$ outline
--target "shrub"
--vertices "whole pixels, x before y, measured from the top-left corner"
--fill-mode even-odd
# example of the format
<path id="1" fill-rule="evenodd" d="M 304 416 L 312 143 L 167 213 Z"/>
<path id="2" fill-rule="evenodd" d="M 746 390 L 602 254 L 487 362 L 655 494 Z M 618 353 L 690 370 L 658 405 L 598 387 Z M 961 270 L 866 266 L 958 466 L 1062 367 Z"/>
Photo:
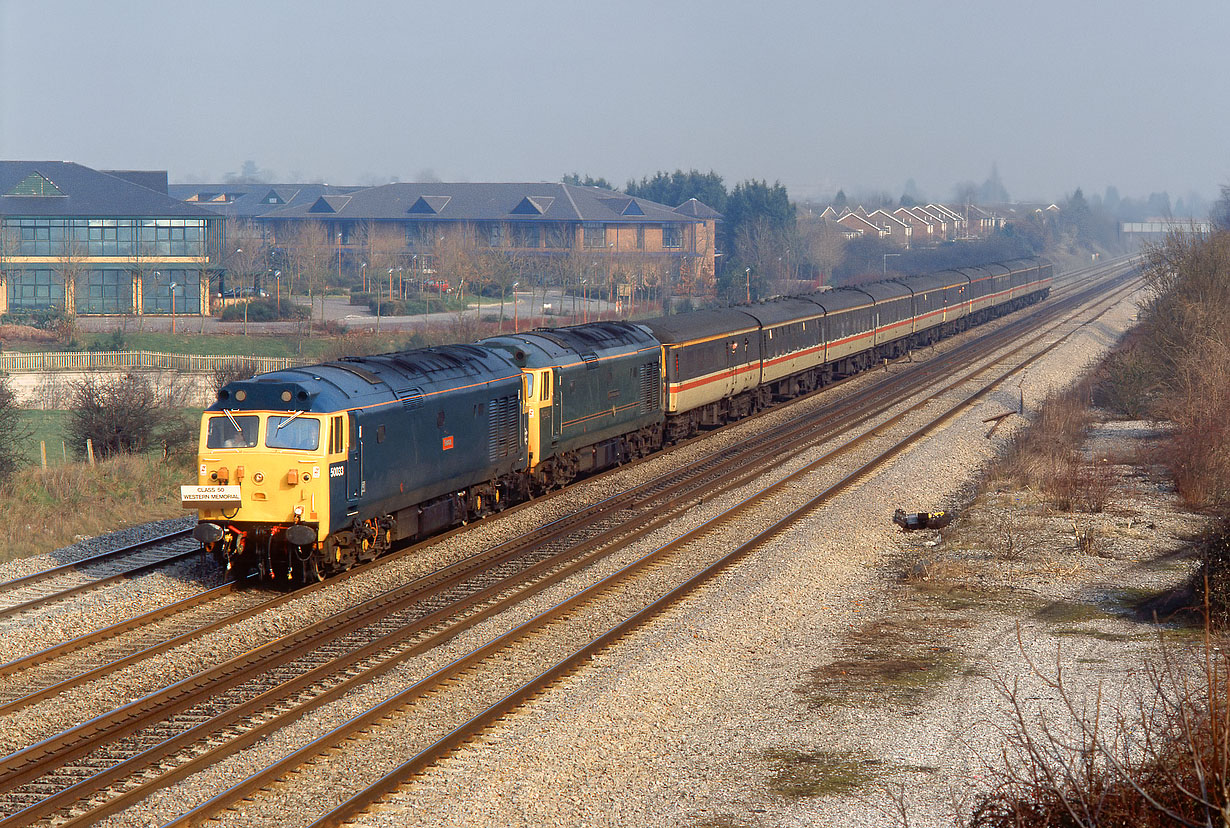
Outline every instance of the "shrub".
<path id="1" fill-rule="evenodd" d="M 377 314 L 377 307 L 381 316 L 400 316 L 409 315 L 411 311 L 408 302 L 399 299 L 384 297 L 378 301 L 375 295 L 368 294 L 367 306 L 372 314 Z"/>
<path id="2" fill-rule="evenodd" d="M 259 371 L 258 364 L 253 360 L 240 357 L 218 363 L 213 370 L 210 383 L 215 393 L 231 382 L 253 378 Z"/>
<path id="3" fill-rule="evenodd" d="M 241 322 L 245 320 L 252 322 L 264 322 L 307 319 L 309 315 L 309 309 L 292 302 L 282 301 L 280 310 L 276 299 L 262 298 L 229 304 L 223 308 L 220 319 L 226 322 Z"/>
<path id="4" fill-rule="evenodd" d="M 1148 379 L 1157 385 L 1155 413 L 1174 422 L 1175 430 L 1167 454 L 1179 493 L 1188 503 L 1230 512 L 1230 426 L 1224 414 L 1230 404 L 1230 277 L 1230 232 L 1208 236 L 1200 233 L 1175 233 L 1147 251 L 1145 274 L 1154 296 L 1142 313 L 1140 342 L 1147 355 Z"/>
<path id="5" fill-rule="evenodd" d="M 106 336 L 98 338 L 88 346 L 87 350 L 93 352 L 119 352 L 125 350 L 127 342 L 124 332 L 122 330 L 116 329 Z"/>
<path id="6" fill-rule="evenodd" d="M 22 325 L 36 328 L 41 330 L 56 331 L 63 325 L 68 315 L 64 309 L 57 308 L 35 310 L 4 313 L 0 318 L 0 322 L 7 324 Z"/>
<path id="7" fill-rule="evenodd" d="M 23 464 L 22 446 L 30 438 L 30 429 L 21 418 L 16 402 L 16 397 L 9 384 L 7 377 L 0 376 L 0 482 L 9 479 Z"/>
<path id="8" fill-rule="evenodd" d="M 126 374 L 108 383 L 90 375 L 72 386 L 72 406 L 68 415 L 65 431 L 77 457 L 84 457 L 87 453 L 87 440 L 91 441 L 96 457 L 105 459 L 121 454 L 143 453 L 161 445 L 164 456 L 182 450 L 191 440 L 196 430 L 187 424 L 182 414 L 168 407 L 145 376 Z"/>
<path id="9" fill-rule="evenodd" d="M 1230 520 L 1222 520 L 1219 526 L 1202 538 L 1198 547 L 1200 566 L 1193 579 L 1193 593 L 1203 599 L 1201 603 L 1207 608 L 1207 617 L 1213 627 L 1220 630 L 1230 629 Z"/>
<path id="10" fill-rule="evenodd" d="M 1129 341 L 1109 355 L 1104 361 L 1098 373 L 1098 380 L 1094 388 L 1093 402 L 1115 413 L 1134 419 L 1139 419 L 1153 415 L 1155 398 L 1160 390 L 1159 373 L 1155 363 L 1148 351 L 1137 342 Z"/>

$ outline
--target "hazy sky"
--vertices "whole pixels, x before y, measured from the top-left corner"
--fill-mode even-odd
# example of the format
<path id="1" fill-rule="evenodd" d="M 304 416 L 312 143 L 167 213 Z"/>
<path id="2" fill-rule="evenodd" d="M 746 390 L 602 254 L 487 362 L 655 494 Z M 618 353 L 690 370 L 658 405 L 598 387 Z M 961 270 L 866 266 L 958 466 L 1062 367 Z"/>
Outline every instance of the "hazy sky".
<path id="1" fill-rule="evenodd" d="M 926 196 L 947 198 L 958 180 L 983 181 L 994 162 L 1014 198 L 1057 198 L 1079 186 L 1094 194 L 1114 183 L 1123 195 L 1213 193 L 1230 179 L 1230 6 L 1221 0 L 1174 3 L 1110 1 L 916 2 L 861 0 L 802 2 L 546 2 L 233 0 L 187 3 L 164 0 L 0 0 L 0 158 L 71 160 L 98 168 L 167 168 L 173 181 L 218 180 L 250 159 L 280 180 L 319 180 L 339 184 L 422 179 L 485 181 L 555 180 L 574 170 L 615 182 L 674 168 L 716 170 L 731 185 L 746 178 L 781 180 L 794 196 L 884 190 L 896 196 L 911 177 Z"/>

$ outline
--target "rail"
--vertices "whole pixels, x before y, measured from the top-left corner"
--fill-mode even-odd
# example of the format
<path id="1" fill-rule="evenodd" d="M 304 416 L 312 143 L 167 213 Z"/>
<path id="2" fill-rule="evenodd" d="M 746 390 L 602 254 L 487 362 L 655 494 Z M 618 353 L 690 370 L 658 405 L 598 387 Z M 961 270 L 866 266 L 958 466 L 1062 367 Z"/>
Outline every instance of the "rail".
<path id="1" fill-rule="evenodd" d="M 210 373 L 223 366 L 239 363 L 249 366 L 257 373 L 281 370 L 303 362 L 299 360 L 281 357 L 232 356 L 178 354 L 142 351 L 87 352 L 0 353 L 0 373 L 27 373 L 57 371 L 115 371 L 138 370 L 170 370 L 192 373 Z"/>

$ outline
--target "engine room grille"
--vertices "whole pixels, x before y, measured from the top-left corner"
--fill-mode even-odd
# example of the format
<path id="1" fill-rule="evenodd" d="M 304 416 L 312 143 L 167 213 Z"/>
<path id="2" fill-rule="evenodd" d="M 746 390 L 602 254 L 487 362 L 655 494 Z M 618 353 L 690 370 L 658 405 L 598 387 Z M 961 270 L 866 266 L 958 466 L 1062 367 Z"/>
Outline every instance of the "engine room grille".
<path id="1" fill-rule="evenodd" d="M 643 414 L 656 410 L 660 407 L 659 394 L 660 386 L 655 363 L 639 366 L 639 391 L 640 409 Z"/>
<path id="2" fill-rule="evenodd" d="M 489 461 L 493 461 L 515 454 L 519 448 L 520 414 L 519 398 L 515 395 L 492 400 L 489 407 Z"/>

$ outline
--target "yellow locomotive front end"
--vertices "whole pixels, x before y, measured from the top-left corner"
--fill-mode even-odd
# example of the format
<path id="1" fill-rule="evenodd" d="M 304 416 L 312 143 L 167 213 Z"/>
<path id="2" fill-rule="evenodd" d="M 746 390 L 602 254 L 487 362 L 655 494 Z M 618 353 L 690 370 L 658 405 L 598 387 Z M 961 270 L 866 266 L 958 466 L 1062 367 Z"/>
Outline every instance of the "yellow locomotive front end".
<path id="1" fill-rule="evenodd" d="M 193 535 L 238 578 L 245 578 L 252 569 L 258 569 L 263 578 L 309 579 L 315 576 L 315 549 L 329 533 L 329 446 L 341 441 L 328 439 L 326 419 L 301 412 L 243 411 L 207 411 L 203 417 L 198 454 L 198 483 L 181 487 L 181 505 L 198 510 L 199 521 Z"/>

